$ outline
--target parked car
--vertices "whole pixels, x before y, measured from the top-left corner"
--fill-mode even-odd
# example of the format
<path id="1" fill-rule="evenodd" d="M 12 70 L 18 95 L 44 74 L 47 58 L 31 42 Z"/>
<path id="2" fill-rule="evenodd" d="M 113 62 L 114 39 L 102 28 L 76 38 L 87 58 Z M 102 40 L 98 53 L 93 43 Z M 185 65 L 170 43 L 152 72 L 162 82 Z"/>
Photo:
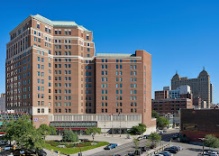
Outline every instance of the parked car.
<path id="1" fill-rule="evenodd" d="M 144 140 L 145 139 L 149 139 L 148 138 L 149 135 L 143 135 Z"/>
<path id="2" fill-rule="evenodd" d="M 174 155 L 167 151 L 163 151 L 158 154 L 162 154 L 164 156 L 172 156 Z"/>
<path id="3" fill-rule="evenodd" d="M 6 151 L 8 151 L 12 149 L 12 146 L 11 145 L 7 145 L 2 148 Z"/>
<path id="4" fill-rule="evenodd" d="M 41 150 L 37 150 L 37 152 L 38 156 L 47 156 L 47 154 L 44 150 L 40 149 Z"/>
<path id="5" fill-rule="evenodd" d="M 156 154 L 153 156 L 165 156 L 162 154 Z"/>
<path id="6" fill-rule="evenodd" d="M 164 151 L 168 151 L 168 152 L 176 154 L 178 151 L 178 149 L 170 147 L 166 148 L 165 147 Z"/>
<path id="7" fill-rule="evenodd" d="M 4 145 L 8 144 L 8 141 L 2 140 L 0 140 L 0 145 Z"/>
<path id="8" fill-rule="evenodd" d="M 172 139 L 175 140 L 178 138 L 179 138 L 179 134 L 174 134 L 173 136 L 172 134 Z"/>
<path id="9" fill-rule="evenodd" d="M 177 152 L 181 150 L 180 149 L 178 146 L 172 146 L 169 148 L 171 148 L 177 151 Z"/>
<path id="10" fill-rule="evenodd" d="M 181 146 L 175 146 L 180 150 L 178 151 L 183 150 L 183 147 Z"/>
<path id="11" fill-rule="evenodd" d="M 142 137 L 144 136 L 141 136 L 137 137 L 137 141 L 138 139 L 139 141 L 145 138 Z"/>
<path id="12" fill-rule="evenodd" d="M 104 148 L 106 150 L 110 150 L 117 147 L 119 145 L 115 143 L 111 143 Z"/>
<path id="13" fill-rule="evenodd" d="M 131 151 L 126 155 L 129 156 L 140 156 L 142 153 L 140 149 L 137 149 L 133 151 Z"/>
<path id="14" fill-rule="evenodd" d="M 215 151 L 213 151 L 209 153 L 209 156 L 218 156 L 218 153 Z"/>

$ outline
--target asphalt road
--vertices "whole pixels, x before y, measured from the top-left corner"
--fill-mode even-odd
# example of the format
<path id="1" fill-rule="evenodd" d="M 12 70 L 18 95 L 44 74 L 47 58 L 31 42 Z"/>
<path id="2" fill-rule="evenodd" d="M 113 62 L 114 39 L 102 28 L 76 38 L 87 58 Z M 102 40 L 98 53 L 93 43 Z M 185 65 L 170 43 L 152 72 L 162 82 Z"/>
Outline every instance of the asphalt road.
<path id="1" fill-rule="evenodd" d="M 171 145 L 179 146 L 183 147 L 183 150 L 178 152 L 177 154 L 174 154 L 174 156 L 197 156 L 201 151 L 202 153 L 202 146 L 195 145 L 183 143 L 178 142 L 174 142 L 170 141 L 172 135 L 178 133 L 178 130 L 172 130 L 174 131 L 170 131 L 162 135 L 162 140 L 160 143 L 160 144 L 164 144 L 168 143 Z M 128 142 L 130 143 L 126 143 L 119 146 L 115 149 L 109 150 L 104 150 L 104 149 L 100 151 L 93 154 L 91 155 L 96 156 L 109 156 L 115 154 L 125 155 L 129 153 L 128 152 L 134 151 L 135 147 L 133 142 Z M 147 140 L 141 140 L 139 146 L 145 146 Z M 144 156 L 144 153 L 141 155 Z"/>
<path id="2" fill-rule="evenodd" d="M 110 150 L 104 150 L 100 152 L 98 152 L 92 155 L 95 156 L 103 156 L 117 154 L 124 155 L 129 153 L 127 152 L 131 152 L 135 150 L 135 146 L 133 142 L 129 142 L 131 143 L 128 143 L 121 145 L 114 149 Z M 141 140 L 139 146 L 145 146 L 146 144 L 146 140 Z"/>

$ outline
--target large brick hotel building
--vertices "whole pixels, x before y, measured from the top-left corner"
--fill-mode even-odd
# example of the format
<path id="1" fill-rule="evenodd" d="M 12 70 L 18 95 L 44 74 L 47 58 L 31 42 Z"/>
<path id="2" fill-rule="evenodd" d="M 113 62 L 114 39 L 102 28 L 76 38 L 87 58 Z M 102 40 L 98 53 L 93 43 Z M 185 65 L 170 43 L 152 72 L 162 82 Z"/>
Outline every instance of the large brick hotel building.
<path id="1" fill-rule="evenodd" d="M 156 129 L 155 120 L 151 119 L 151 55 L 143 50 L 136 50 L 134 54 L 111 54 L 101 53 L 95 54 L 95 45 L 93 41 L 93 33 L 82 26 L 70 21 L 52 21 L 40 15 L 34 15 L 27 18 L 14 29 L 10 33 L 10 41 L 7 45 L 6 72 L 6 105 L 7 109 L 12 109 L 18 112 L 28 112 L 32 117 L 34 124 L 38 126 L 43 123 L 52 124 L 58 128 L 69 127 L 67 128 L 83 129 L 93 124 L 107 130 L 108 129 L 119 127 L 125 129 L 142 122 L 147 125 L 149 132 Z"/>

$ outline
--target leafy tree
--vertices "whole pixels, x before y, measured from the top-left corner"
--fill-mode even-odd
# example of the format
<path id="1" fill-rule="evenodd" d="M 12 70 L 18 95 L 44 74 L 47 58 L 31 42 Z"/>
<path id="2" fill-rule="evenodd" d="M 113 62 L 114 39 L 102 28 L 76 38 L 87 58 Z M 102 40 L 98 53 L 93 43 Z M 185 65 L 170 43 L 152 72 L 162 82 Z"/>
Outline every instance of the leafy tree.
<path id="1" fill-rule="evenodd" d="M 161 138 L 161 136 L 155 132 L 151 133 L 148 137 L 148 138 L 151 142 L 151 146 L 154 147 L 156 147 L 157 143 L 160 142 Z"/>
<path id="2" fill-rule="evenodd" d="M 157 122 L 156 123 L 158 128 L 162 129 L 168 126 L 169 124 L 169 120 L 164 117 L 160 116 L 157 112 L 153 110 L 152 113 L 152 117 L 157 119 Z"/>
<path id="3" fill-rule="evenodd" d="M 78 135 L 71 130 L 64 130 L 62 138 L 63 141 L 68 142 L 77 142 L 78 140 Z"/>
<path id="4" fill-rule="evenodd" d="M 156 111 L 152 110 L 152 117 L 154 118 L 158 118 L 159 116 L 159 115 Z"/>
<path id="5" fill-rule="evenodd" d="M 56 130 L 55 127 L 46 125 L 47 124 L 41 124 L 39 128 L 37 129 L 42 136 L 43 136 L 44 140 L 45 140 L 46 135 L 56 134 Z"/>
<path id="6" fill-rule="evenodd" d="M 135 149 L 138 149 L 139 145 L 139 140 L 135 138 L 134 137 L 133 142 L 135 146 Z"/>
<path id="7" fill-rule="evenodd" d="M 93 141 L 94 143 L 94 138 L 96 134 L 100 134 L 101 132 L 101 128 L 96 127 L 92 127 L 85 130 L 85 132 L 86 134 L 91 135 L 92 135 Z"/>
<path id="8" fill-rule="evenodd" d="M 13 140 L 14 129 L 13 124 L 14 126 L 14 121 L 13 120 L 9 122 L 5 121 L 3 122 L 2 131 L 6 133 L 5 134 L 3 138 L 5 140 L 10 141 L 10 146 L 11 144 L 11 143 Z"/>
<path id="9" fill-rule="evenodd" d="M 213 135 L 209 134 L 210 135 L 206 135 L 204 141 L 204 145 L 208 147 L 217 148 L 219 147 L 219 139 Z"/>
<path id="10" fill-rule="evenodd" d="M 49 126 L 45 124 L 41 124 L 39 128 L 37 129 L 39 133 L 43 136 L 44 140 L 45 140 L 46 135 L 49 135 L 51 133 L 50 128 Z"/>
<path id="11" fill-rule="evenodd" d="M 24 115 L 17 120 L 6 122 L 4 124 L 4 128 L 6 133 L 5 138 L 10 140 L 11 142 L 12 140 L 16 141 L 17 145 L 20 147 L 27 149 L 41 149 L 43 144 L 42 136 L 36 129 L 33 125 L 29 117 L 30 116 Z"/>
<path id="12" fill-rule="evenodd" d="M 143 134 L 146 130 L 146 125 L 140 123 L 138 126 L 134 126 L 127 132 L 134 135 L 139 135 Z"/>
<path id="13" fill-rule="evenodd" d="M 53 126 L 49 126 L 50 128 L 50 135 L 57 135 L 57 132 L 55 127 Z"/>
<path id="14" fill-rule="evenodd" d="M 164 117 L 158 117 L 157 120 L 157 127 L 161 128 L 162 129 L 168 126 L 169 124 L 169 120 Z"/>

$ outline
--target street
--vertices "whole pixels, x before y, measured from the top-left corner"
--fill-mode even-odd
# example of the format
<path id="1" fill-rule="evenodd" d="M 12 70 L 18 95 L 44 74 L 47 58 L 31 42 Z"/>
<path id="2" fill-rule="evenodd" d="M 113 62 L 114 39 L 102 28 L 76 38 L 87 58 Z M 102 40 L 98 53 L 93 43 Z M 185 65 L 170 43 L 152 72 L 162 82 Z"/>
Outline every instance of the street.
<path id="1" fill-rule="evenodd" d="M 113 136 L 115 137 L 110 136 L 106 136 L 108 137 L 101 135 L 103 136 L 98 136 L 97 135 L 96 140 L 103 140 L 107 141 L 111 143 L 117 143 L 120 145 L 116 148 L 111 150 L 104 150 L 103 147 L 101 147 L 97 149 L 92 150 L 83 152 L 83 156 L 107 156 L 115 154 L 125 155 L 134 150 L 135 148 L 133 141 L 132 142 L 133 138 L 131 139 L 126 139 L 126 137 L 124 134 L 121 138 L 118 136 Z M 172 135 L 178 133 L 179 130 L 177 129 L 173 129 L 162 135 L 162 140 L 158 145 L 170 143 L 170 145 L 180 146 L 183 147 L 183 150 L 178 152 L 177 154 L 174 154 L 174 156 L 197 156 L 198 154 L 198 153 L 202 152 L 202 146 L 195 145 L 177 142 L 170 142 L 170 139 Z M 147 140 L 141 140 L 139 146 L 145 146 Z M 86 138 L 89 138 L 91 136 L 86 136 Z M 142 156 L 146 155 L 143 152 Z M 73 155 L 71 156 L 77 156 L 75 155 L 77 154 Z"/>

